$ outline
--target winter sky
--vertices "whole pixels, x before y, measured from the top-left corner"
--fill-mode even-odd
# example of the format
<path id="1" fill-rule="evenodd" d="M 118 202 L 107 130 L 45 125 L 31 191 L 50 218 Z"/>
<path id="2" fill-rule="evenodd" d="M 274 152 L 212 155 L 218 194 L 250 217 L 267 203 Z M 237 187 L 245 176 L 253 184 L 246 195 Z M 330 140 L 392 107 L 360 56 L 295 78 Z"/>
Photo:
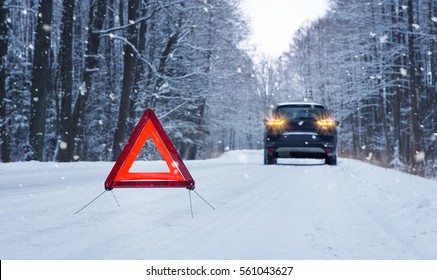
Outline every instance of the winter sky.
<path id="1" fill-rule="evenodd" d="M 287 50 L 293 34 L 303 23 L 311 21 L 323 16 L 328 8 L 328 0 L 271 0 L 267 1 L 263 0 L 244 0 L 241 7 L 250 19 L 250 24 L 252 28 L 252 34 L 249 40 L 249 44 L 256 46 L 256 52 L 268 55 L 268 56 L 277 57 L 283 52 Z"/>

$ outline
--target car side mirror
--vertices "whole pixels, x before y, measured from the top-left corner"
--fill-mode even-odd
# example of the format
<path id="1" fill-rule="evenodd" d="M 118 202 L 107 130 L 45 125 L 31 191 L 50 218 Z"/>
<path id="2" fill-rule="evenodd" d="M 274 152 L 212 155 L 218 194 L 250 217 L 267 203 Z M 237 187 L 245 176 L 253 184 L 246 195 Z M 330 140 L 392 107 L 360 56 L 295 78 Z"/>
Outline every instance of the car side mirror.
<path id="1" fill-rule="evenodd" d="M 336 126 L 339 126 L 340 123 L 337 119 L 335 122 Z"/>

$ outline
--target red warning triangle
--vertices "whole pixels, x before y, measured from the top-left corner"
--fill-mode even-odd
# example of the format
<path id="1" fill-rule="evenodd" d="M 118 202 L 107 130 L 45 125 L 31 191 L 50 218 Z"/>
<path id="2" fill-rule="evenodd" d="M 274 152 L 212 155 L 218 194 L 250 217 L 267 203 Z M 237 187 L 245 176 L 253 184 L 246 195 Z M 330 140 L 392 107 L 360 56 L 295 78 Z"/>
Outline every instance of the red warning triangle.
<path id="1" fill-rule="evenodd" d="M 143 115 L 107 178 L 105 182 L 105 189 L 110 190 L 113 188 L 143 188 L 178 187 L 185 187 L 189 189 L 194 189 L 195 183 L 188 170 L 168 137 L 159 121 L 154 113 L 151 109 L 147 109 Z M 150 137 L 169 168 L 169 172 L 129 172 L 135 160 L 149 137 Z"/>

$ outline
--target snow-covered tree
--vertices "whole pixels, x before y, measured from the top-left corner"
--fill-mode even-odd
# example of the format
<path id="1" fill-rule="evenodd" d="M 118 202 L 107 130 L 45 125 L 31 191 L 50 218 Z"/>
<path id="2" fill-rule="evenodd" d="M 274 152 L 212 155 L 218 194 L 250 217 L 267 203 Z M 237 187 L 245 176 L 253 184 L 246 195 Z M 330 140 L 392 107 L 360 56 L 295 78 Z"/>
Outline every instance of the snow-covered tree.
<path id="1" fill-rule="evenodd" d="M 115 159 L 146 108 L 153 108 L 182 156 L 188 158 L 209 157 L 222 152 L 227 148 L 245 148 L 258 146 L 261 127 L 253 63 L 248 55 L 237 47 L 248 33 L 236 0 L 216 1 L 106 0 L 85 0 L 44 1 L 44 5 L 29 0 L 21 1 L 1 1 L 2 11 L 1 39 L 2 73 L 6 76 L 4 89 L 1 93 L 0 112 L 1 123 L 0 128 L 3 161 L 28 159 L 69 161 L 76 160 L 104 160 Z M 235 104 L 242 104 L 238 109 Z"/>
<path id="2" fill-rule="evenodd" d="M 363 1 L 356 0 L 352 1 L 335 0 L 328 15 L 301 29 L 296 35 L 288 53 L 289 68 L 295 66 L 298 70 L 298 75 L 294 78 L 301 83 L 303 90 L 309 99 L 327 104 L 341 122 L 340 145 L 343 155 L 364 159 L 387 166 L 391 166 L 419 174 L 433 176 L 432 171 L 436 167 L 435 144 L 435 126 L 436 110 L 435 101 L 436 85 L 435 42 L 437 18 L 435 1 L 407 0 Z"/>

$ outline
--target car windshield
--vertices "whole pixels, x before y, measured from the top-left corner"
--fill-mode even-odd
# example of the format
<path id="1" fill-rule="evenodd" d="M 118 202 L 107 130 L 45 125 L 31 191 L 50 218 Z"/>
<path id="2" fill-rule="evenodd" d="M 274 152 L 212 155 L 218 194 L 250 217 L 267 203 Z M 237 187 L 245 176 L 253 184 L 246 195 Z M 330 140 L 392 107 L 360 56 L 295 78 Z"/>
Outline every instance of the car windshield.
<path id="1" fill-rule="evenodd" d="M 281 106 L 276 109 L 275 115 L 283 118 L 295 120 L 300 119 L 317 119 L 322 118 L 326 116 L 326 112 L 324 108 L 319 106 L 307 105 L 295 105 L 291 106 Z"/>

